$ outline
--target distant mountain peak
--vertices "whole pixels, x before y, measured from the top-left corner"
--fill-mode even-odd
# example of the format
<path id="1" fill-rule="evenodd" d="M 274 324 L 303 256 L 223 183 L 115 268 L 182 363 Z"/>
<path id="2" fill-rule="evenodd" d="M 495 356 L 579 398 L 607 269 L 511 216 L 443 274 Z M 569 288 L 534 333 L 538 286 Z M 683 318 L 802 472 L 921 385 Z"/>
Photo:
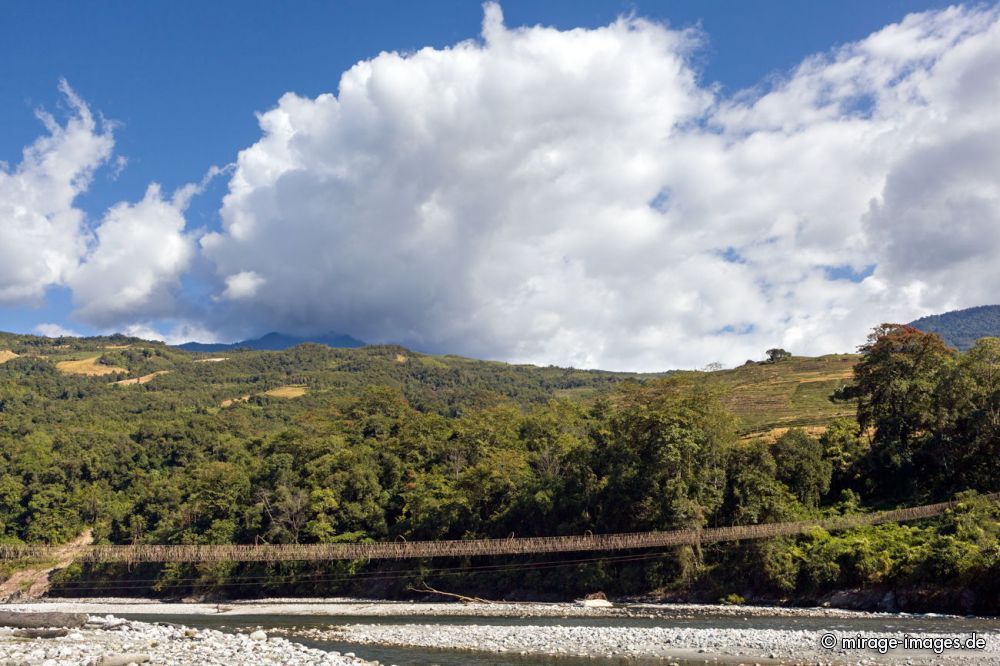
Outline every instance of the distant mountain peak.
<path id="1" fill-rule="evenodd" d="M 334 332 L 310 336 L 298 336 L 277 332 L 270 332 L 260 337 L 232 343 L 210 343 L 188 342 L 176 346 L 187 351 L 214 353 L 242 349 L 278 351 L 290 348 L 305 343 L 312 343 L 321 344 L 336 348 L 353 348 L 365 346 L 366 343 L 346 334 Z"/>
<path id="2" fill-rule="evenodd" d="M 955 348 L 963 351 L 972 347 L 979 338 L 986 337 L 1000 337 L 1000 305 L 984 305 L 923 317 L 908 324 L 924 332 L 938 334 L 946 343 Z"/>

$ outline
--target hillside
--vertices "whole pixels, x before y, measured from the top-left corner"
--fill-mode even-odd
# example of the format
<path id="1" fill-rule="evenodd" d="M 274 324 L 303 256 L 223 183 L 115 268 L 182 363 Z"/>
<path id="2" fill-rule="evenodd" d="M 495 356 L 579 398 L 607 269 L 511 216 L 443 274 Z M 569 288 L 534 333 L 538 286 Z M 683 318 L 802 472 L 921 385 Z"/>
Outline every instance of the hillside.
<path id="1" fill-rule="evenodd" d="M 1000 305 L 986 305 L 924 317 L 908 324 L 922 331 L 939 335 L 946 343 L 955 348 L 964 351 L 972 347 L 977 340 L 984 337 L 1000 337 Z"/>
<path id="2" fill-rule="evenodd" d="M 557 398 L 588 402 L 625 380 L 644 382 L 665 376 L 660 374 L 623 373 L 511 364 L 449 356 L 432 356 L 389 345 L 339 349 L 317 344 L 304 344 L 281 352 L 226 349 L 199 354 L 127 336 L 52 339 L 0 333 L 0 349 L 11 354 L 7 369 L 11 374 L 27 368 L 57 370 L 59 382 L 85 392 L 96 408 L 103 409 L 105 399 L 122 400 L 121 387 L 134 384 L 150 407 L 166 404 L 210 411 L 233 404 L 283 395 L 282 387 L 302 387 L 303 405 L 283 408 L 296 410 L 349 401 L 368 385 L 390 386 L 401 391 L 415 408 L 446 414 L 511 401 L 524 407 Z M 828 396 L 849 380 L 855 355 L 833 355 L 815 358 L 796 357 L 777 363 L 748 364 L 734 369 L 714 372 L 669 372 L 680 385 L 708 386 L 718 393 L 722 403 L 741 419 L 741 432 L 762 432 L 790 426 L 823 427 L 834 418 L 853 415 L 853 406 L 829 402 Z"/>
<path id="3" fill-rule="evenodd" d="M 948 498 L 959 490 L 995 490 L 997 456 L 973 443 L 996 441 L 990 421 L 953 420 L 925 432 L 912 457 L 892 456 L 891 419 L 863 437 L 852 419 L 828 423 L 855 410 L 852 403 L 831 403 L 828 395 L 848 382 L 859 356 L 795 357 L 715 372 L 632 374 L 521 365 L 421 354 L 390 345 L 345 349 L 307 343 L 284 351 L 231 350 L 204 355 L 126 336 L 79 339 L 0 334 L 0 454 L 0 543 L 68 543 L 91 534 L 95 543 L 195 544 L 322 543 L 610 533 L 778 522 L 849 511 Z M 406 595 L 407 586 L 422 583 L 483 594 L 551 594 L 568 598 L 597 589 L 625 595 L 672 589 L 714 600 L 733 593 L 785 594 L 800 589 L 810 594 L 895 580 L 902 584 L 987 585 L 996 575 L 966 566 L 998 551 L 993 539 L 949 549 L 955 526 L 946 523 L 910 531 L 891 526 L 865 529 L 864 537 L 815 534 L 795 540 L 713 546 L 702 554 L 672 550 L 659 562 L 598 562 L 551 571 L 496 571 L 441 579 L 422 571 L 451 563 L 421 562 L 205 565 L 72 565 L 51 579 L 55 594 L 219 595 Z M 988 400 L 997 395 L 987 366 L 1000 362 L 1000 347 L 967 357 L 960 374 L 937 371 L 954 359 L 938 339 L 928 335 L 919 371 L 943 384 L 928 386 L 928 413 L 956 413 L 953 395 Z M 889 553 L 889 562 L 870 568 L 869 552 Z M 896 387 L 896 371 L 876 375 Z M 902 417 L 930 423 L 924 413 Z"/>
<path id="4" fill-rule="evenodd" d="M 854 354 L 835 354 L 818 357 L 794 357 L 774 363 L 748 364 L 735 369 L 695 375 L 697 379 L 721 391 L 721 402 L 742 420 L 741 429 L 744 433 L 766 433 L 791 427 L 801 427 L 815 431 L 822 430 L 833 418 L 854 417 L 854 404 L 832 403 L 829 398 L 832 393 L 850 382 L 853 374 L 853 367 L 860 357 Z"/>

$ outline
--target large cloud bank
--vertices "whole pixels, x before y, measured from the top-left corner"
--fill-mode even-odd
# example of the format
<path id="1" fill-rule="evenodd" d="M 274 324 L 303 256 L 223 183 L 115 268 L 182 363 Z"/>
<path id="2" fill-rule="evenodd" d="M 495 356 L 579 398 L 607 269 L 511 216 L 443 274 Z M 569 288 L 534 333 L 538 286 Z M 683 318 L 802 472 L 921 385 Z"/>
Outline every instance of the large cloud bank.
<path id="1" fill-rule="evenodd" d="M 487 4 L 481 39 L 410 54 L 383 53 L 344 72 L 336 92 L 310 99 L 288 94 L 260 118 L 261 140 L 240 153 L 221 207 L 222 229 L 196 239 L 183 227 L 184 197 L 165 198 L 153 187 L 142 202 L 116 206 L 88 233 L 71 202 L 90 174 L 111 152 L 110 132 L 96 127 L 81 101 L 75 118 L 29 149 L 20 167 L 0 175 L 0 241 L 12 234 L 21 245 L 53 238 L 55 252 L 22 265 L 0 266 L 0 299 L 37 298 L 42 284 L 66 283 L 79 301 L 78 318 L 105 327 L 136 325 L 179 313 L 177 282 L 195 260 L 208 266 L 215 282 L 213 308 L 196 322 L 226 338 L 269 329 L 309 332 L 337 329 L 371 341 L 397 341 L 422 349 L 520 361 L 627 369 L 657 369 L 739 362 L 777 344 L 801 354 L 851 350 L 874 324 L 997 300 L 1000 260 L 1000 24 L 996 9 L 955 8 L 911 16 L 860 41 L 808 59 L 785 77 L 731 97 L 700 81 L 689 61 L 700 36 L 631 17 L 592 31 L 505 27 L 499 7 Z M 57 188 L 62 197 L 41 197 L 34 189 Z"/>

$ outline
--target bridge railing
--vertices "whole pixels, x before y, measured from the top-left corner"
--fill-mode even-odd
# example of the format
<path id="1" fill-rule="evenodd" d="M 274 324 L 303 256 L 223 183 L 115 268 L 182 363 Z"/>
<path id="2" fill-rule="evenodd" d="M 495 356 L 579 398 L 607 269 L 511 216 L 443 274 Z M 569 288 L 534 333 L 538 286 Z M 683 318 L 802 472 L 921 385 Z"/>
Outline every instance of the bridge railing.
<path id="1" fill-rule="evenodd" d="M 751 540 L 805 534 L 816 529 L 836 531 L 883 523 L 908 521 L 937 516 L 956 506 L 957 502 L 952 501 L 900 509 L 815 520 L 668 531 L 518 538 L 318 544 L 126 545 L 94 545 L 73 547 L 70 553 L 79 561 L 97 563 L 212 562 L 258 562 L 359 560 L 536 554 L 643 549 L 733 541 Z M 0 560 L 38 559 L 44 560 L 68 556 L 67 546 L 0 545 Z M 992 501 L 1000 500 L 1000 492 L 983 496 Z"/>

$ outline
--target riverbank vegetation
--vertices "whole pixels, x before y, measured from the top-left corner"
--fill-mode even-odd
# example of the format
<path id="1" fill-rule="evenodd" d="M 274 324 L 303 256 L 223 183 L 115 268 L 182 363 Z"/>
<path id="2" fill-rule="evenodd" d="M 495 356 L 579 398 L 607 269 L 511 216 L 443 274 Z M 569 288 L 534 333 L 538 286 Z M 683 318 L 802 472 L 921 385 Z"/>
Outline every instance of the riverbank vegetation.
<path id="1" fill-rule="evenodd" d="M 937 607 L 999 612 L 1000 514 L 976 494 L 1000 489 L 1000 339 L 985 339 L 963 354 L 912 328 L 886 325 L 876 330 L 858 355 L 776 359 L 731 370 L 640 375 L 522 366 L 418 354 L 392 345 L 343 350 L 308 344 L 282 352 L 227 352 L 225 359 L 205 364 L 201 356 L 131 338 L 49 339 L 0 335 L 0 348 L 12 353 L 0 367 L 0 538 L 8 542 L 65 543 L 90 528 L 97 543 L 293 543 L 524 536 L 655 530 L 784 521 L 959 498 L 959 507 L 938 519 L 792 538 L 647 552 L 385 563 L 172 565 L 132 568 L 74 565 L 57 575 L 56 593 L 252 596 L 262 594 L 336 594 L 402 595 L 419 582 L 484 596 L 565 597 L 601 590 L 611 594 L 657 594 L 706 600 L 750 598 L 816 599 L 847 588 L 871 591 L 884 606 Z M 124 370 L 108 376 L 61 373 L 59 363 L 85 359 L 92 366 Z M 114 385 L 133 376 L 147 381 Z"/>

